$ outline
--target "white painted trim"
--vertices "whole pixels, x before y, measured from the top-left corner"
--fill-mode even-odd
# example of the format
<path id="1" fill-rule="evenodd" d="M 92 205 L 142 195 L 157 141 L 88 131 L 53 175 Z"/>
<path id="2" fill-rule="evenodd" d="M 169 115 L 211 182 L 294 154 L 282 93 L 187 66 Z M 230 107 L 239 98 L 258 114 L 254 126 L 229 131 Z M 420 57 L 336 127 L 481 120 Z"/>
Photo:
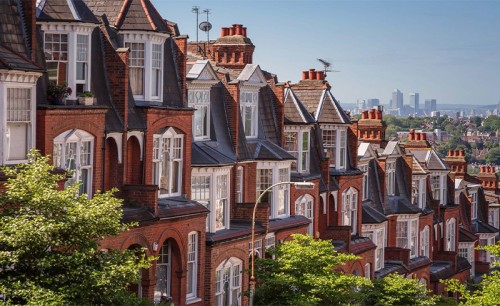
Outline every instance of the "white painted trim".
<path id="1" fill-rule="evenodd" d="M 127 142 L 131 136 L 132 136 L 136 137 L 139 143 L 140 149 L 140 161 L 143 161 L 144 155 L 143 149 L 144 143 L 144 132 L 140 131 L 131 131 L 127 132 Z"/>
<path id="2" fill-rule="evenodd" d="M 114 132 L 112 133 L 107 134 L 106 139 L 109 138 L 113 138 L 115 141 L 117 146 L 118 158 L 118 163 L 121 164 L 122 164 L 123 149 L 123 133 Z"/>

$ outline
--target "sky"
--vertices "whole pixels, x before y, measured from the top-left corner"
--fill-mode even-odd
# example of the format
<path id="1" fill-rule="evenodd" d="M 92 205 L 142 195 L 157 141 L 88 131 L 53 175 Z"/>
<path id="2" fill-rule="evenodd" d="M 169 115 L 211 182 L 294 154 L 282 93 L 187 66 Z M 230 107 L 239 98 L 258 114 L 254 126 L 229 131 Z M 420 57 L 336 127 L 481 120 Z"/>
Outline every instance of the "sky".
<path id="1" fill-rule="evenodd" d="M 358 99 L 379 98 L 382 104 L 389 103 L 392 91 L 397 88 L 404 92 L 404 104 L 409 104 L 409 92 L 420 92 L 420 104 L 426 99 L 435 98 L 439 104 L 453 104 L 474 105 L 497 104 L 500 100 L 500 1 L 367 1 L 297 0 L 202 0 L 195 1 L 177 0 L 151 0 L 164 18 L 178 23 L 181 34 L 188 34 L 191 42 L 196 40 L 196 15 L 191 12 L 193 6 L 199 6 L 201 10 L 210 9 L 209 21 L 214 25 L 210 33 L 210 40 L 219 37 L 221 28 L 237 23 L 247 27 L 247 34 L 256 47 L 253 59 L 262 69 L 276 74 L 281 82 L 290 81 L 294 83 L 300 80 L 302 71 L 312 68 L 323 69 L 317 58 L 325 59 L 332 63 L 333 69 L 341 71 L 328 73 L 328 78 L 336 98 L 345 103 L 355 103 Z M 206 40 L 206 33 L 199 31 L 200 40 Z M 199 22 L 206 20 L 206 15 L 201 13 Z"/>

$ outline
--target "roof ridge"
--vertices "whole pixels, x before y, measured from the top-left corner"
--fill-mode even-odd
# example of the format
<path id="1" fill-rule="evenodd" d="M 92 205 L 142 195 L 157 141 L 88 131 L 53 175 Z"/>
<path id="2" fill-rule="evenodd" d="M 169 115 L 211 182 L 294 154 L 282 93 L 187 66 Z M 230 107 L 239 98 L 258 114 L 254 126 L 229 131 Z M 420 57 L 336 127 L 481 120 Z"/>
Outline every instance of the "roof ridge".
<path id="1" fill-rule="evenodd" d="M 155 24 L 152 18 L 149 13 L 149 10 L 145 2 L 146 0 L 141 0 L 141 5 L 143 8 L 145 14 L 152 28 L 156 31 L 158 28 Z M 163 21 L 163 18 L 162 19 Z"/>
<path id="2" fill-rule="evenodd" d="M 114 25 L 116 28 L 120 28 L 121 27 L 121 23 L 123 23 L 125 16 L 124 12 L 130 7 L 130 4 L 132 0 L 125 0 L 123 3 Z"/>

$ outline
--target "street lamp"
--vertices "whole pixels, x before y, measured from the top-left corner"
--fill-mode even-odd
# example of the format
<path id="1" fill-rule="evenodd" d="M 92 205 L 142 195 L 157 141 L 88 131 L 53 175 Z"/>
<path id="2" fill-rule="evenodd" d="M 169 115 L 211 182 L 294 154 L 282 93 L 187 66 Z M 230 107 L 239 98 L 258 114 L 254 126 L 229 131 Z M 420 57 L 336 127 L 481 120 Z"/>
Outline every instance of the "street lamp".
<path id="1" fill-rule="evenodd" d="M 256 209 L 262 198 L 268 191 L 277 186 L 282 185 L 294 185 L 295 189 L 309 190 L 314 188 L 315 184 L 311 182 L 280 182 L 270 186 L 262 192 L 256 201 L 253 210 L 252 220 L 251 241 L 251 266 L 250 289 L 250 297 L 249 306 L 253 306 L 253 302 L 255 289 L 254 262 L 254 249 L 255 227 L 255 221 Z"/>

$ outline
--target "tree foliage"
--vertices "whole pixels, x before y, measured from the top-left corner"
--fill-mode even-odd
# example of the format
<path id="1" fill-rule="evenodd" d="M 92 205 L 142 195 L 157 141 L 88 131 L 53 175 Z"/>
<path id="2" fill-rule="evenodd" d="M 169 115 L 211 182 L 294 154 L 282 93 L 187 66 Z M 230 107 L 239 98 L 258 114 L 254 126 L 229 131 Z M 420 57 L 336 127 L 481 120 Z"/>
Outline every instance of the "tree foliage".
<path id="1" fill-rule="evenodd" d="M 49 165 L 47 158 L 34 151 L 29 155 L 29 163 L 19 165 L 14 168 L 5 167 L 1 170 L 9 177 L 5 191 L 0 197 L 0 291 L 8 303 L 15 304 L 42 305 L 89 305 L 93 304 L 116 305 L 126 305 L 136 302 L 127 289 L 128 284 L 139 281 L 138 268 L 147 266 L 145 260 L 138 261 L 132 251 L 98 250 L 98 241 L 106 236 L 117 235 L 129 228 L 120 222 L 122 216 L 121 201 L 113 196 L 112 192 L 96 193 L 91 200 L 85 195 L 77 196 L 79 187 L 76 183 L 61 190 L 57 190 L 58 183 L 65 178 L 62 174 L 55 174 L 53 166 Z"/>
<path id="2" fill-rule="evenodd" d="M 488 275 L 483 276 L 482 280 L 474 290 L 468 288 L 455 279 L 443 281 L 446 285 L 446 290 L 459 293 L 460 297 L 460 301 L 459 305 L 483 305 L 487 306 L 500 305 L 500 270 L 494 270 Z M 500 256 L 500 243 L 495 245 L 489 245 L 480 248 L 488 251 L 493 255 Z M 497 267 L 500 266 L 500 263 L 494 262 Z"/>
<path id="3" fill-rule="evenodd" d="M 486 162 L 489 163 L 497 165 L 500 165 L 500 147 L 496 147 L 489 150 L 485 157 L 486 158 Z"/>
<path id="4" fill-rule="evenodd" d="M 353 255 L 336 252 L 330 241 L 313 239 L 311 236 L 295 234 L 292 240 L 284 243 L 274 250 L 276 259 L 256 259 L 256 274 L 258 285 L 255 294 L 255 305 L 343 305 L 360 300 L 359 291 L 353 290 L 359 286 L 369 284 L 369 280 L 363 277 L 345 274 L 339 271 L 338 267 L 357 258 Z"/>
<path id="5" fill-rule="evenodd" d="M 436 297 L 429 295 L 429 292 L 424 285 L 420 284 L 417 279 L 409 279 L 395 273 L 387 276 L 381 279 L 375 279 L 372 286 L 363 286 L 361 291 L 364 300 L 362 304 L 367 305 L 388 306 L 399 305 L 435 305 L 436 301 Z"/>

